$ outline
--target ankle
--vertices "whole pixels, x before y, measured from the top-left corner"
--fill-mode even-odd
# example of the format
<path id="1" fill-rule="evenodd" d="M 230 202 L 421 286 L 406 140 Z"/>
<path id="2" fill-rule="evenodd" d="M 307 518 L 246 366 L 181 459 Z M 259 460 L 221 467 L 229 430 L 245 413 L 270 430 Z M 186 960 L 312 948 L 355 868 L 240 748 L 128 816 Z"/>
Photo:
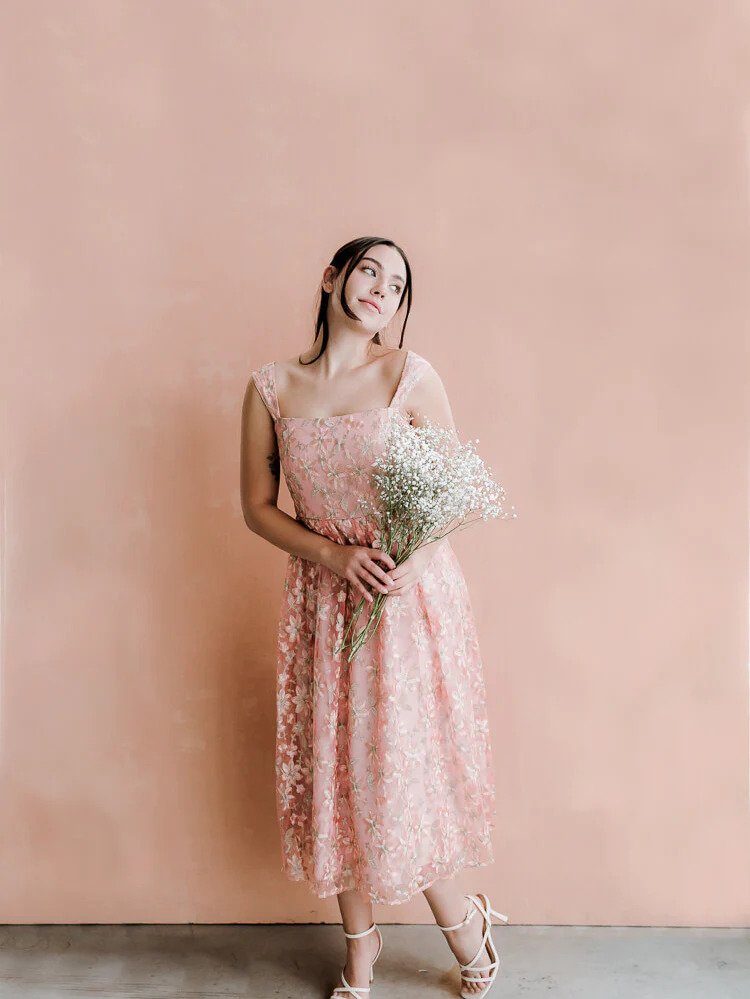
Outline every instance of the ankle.
<path id="1" fill-rule="evenodd" d="M 374 930 L 373 932 L 364 936 L 355 938 L 346 938 L 347 951 L 354 953 L 367 951 L 371 949 L 373 940 L 376 936 Z"/>
<path id="2" fill-rule="evenodd" d="M 447 931 L 443 931 L 445 937 L 449 944 L 455 941 L 462 941 L 473 937 L 474 928 L 473 923 L 470 922 L 452 930 Z"/>
<path id="3" fill-rule="evenodd" d="M 449 937 L 456 934 L 460 934 L 466 931 L 467 927 L 472 926 L 475 909 L 473 905 L 464 912 L 463 916 L 447 921 L 438 923 L 439 927 L 443 930 L 444 934 Z M 450 929 L 443 929 L 444 926 L 451 927 Z"/>

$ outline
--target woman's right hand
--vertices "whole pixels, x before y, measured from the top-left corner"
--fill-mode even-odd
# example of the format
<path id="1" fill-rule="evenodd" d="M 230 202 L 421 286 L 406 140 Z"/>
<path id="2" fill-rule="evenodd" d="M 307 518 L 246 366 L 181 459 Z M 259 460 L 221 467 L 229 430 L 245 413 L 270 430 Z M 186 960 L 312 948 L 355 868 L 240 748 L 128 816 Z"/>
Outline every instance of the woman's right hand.
<path id="1" fill-rule="evenodd" d="M 390 569 L 396 568 L 396 564 L 392 557 L 383 550 L 364 546 L 337 543 L 333 542 L 323 561 L 324 565 L 348 581 L 363 594 L 366 600 L 373 603 L 374 597 L 366 587 L 366 583 L 387 594 L 390 588 L 395 582 L 377 562 L 382 562 Z"/>

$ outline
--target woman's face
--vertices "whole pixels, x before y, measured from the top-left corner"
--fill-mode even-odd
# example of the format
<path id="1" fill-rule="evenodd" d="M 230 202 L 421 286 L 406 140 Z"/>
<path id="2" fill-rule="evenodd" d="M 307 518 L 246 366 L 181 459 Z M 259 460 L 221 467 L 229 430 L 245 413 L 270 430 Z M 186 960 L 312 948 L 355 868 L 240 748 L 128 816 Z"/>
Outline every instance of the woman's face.
<path id="1" fill-rule="evenodd" d="M 377 244 L 368 249 L 354 268 L 348 280 L 346 291 L 347 306 L 360 318 L 363 327 L 373 334 L 385 327 L 397 311 L 405 285 L 406 271 L 403 259 L 398 251 L 389 245 Z M 329 290 L 335 285 L 337 299 L 343 277 L 343 270 L 331 284 L 331 271 L 327 271 L 324 289 Z M 370 306 L 368 302 L 374 303 L 375 307 Z"/>

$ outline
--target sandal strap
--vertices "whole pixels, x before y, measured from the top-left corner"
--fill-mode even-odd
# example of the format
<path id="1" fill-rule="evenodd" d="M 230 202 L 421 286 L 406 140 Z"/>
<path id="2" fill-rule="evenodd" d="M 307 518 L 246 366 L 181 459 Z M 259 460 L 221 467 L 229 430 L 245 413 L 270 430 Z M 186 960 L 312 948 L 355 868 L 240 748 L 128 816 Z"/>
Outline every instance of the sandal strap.
<path id="1" fill-rule="evenodd" d="M 460 922 L 451 926 L 444 926 L 437 924 L 440 929 L 444 931 L 448 931 L 457 929 L 467 924 L 473 916 L 476 910 L 470 901 L 466 917 Z M 463 897 L 469 898 L 469 896 L 465 896 Z"/>
<path id="2" fill-rule="evenodd" d="M 370 993 L 370 987 L 355 987 L 348 984 L 342 971 L 341 975 L 342 985 L 334 988 L 332 996 L 334 996 L 338 993 L 352 996 L 356 999 L 362 999 L 360 993 Z"/>
<path id="3" fill-rule="evenodd" d="M 451 926 L 444 926 L 436 924 L 441 930 L 448 931 L 456 929 L 461 927 L 469 922 L 477 909 L 484 914 L 486 920 L 490 921 L 490 915 L 494 915 L 498 918 L 507 923 L 509 917 L 493 909 L 489 905 L 489 899 L 486 909 L 479 898 L 475 895 L 467 895 L 463 896 L 469 900 L 467 916 L 460 922 Z"/>
<path id="4" fill-rule="evenodd" d="M 349 933 L 344 930 L 344 935 L 348 938 L 357 938 L 362 937 L 372 932 L 376 928 L 376 924 L 374 921 L 371 926 L 367 929 L 358 933 Z"/>
<path id="5" fill-rule="evenodd" d="M 467 977 L 463 974 L 465 971 L 478 972 L 490 972 L 489 978 L 481 975 L 477 977 L 473 976 L 474 980 L 493 980 L 500 961 L 492 959 L 489 965 L 475 965 L 473 962 L 482 955 L 481 949 L 472 961 L 467 964 L 463 964 L 459 963 L 463 977 Z"/>
<path id="6" fill-rule="evenodd" d="M 478 983 L 485 982 L 492 982 L 495 978 L 494 974 L 489 976 L 471 975 L 466 975 L 462 969 L 461 976 L 462 981 L 468 983 L 474 982 Z M 478 996 L 482 996 L 480 992 Z"/>

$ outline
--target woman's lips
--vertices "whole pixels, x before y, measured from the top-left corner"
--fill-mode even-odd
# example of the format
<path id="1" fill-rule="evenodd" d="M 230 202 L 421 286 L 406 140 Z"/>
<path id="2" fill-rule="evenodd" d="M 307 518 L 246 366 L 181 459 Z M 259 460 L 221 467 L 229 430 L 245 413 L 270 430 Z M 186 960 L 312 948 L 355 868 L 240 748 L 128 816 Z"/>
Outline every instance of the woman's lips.
<path id="1" fill-rule="evenodd" d="M 364 300 L 360 300 L 361 302 L 369 307 L 374 311 L 379 314 L 380 310 L 376 306 L 371 303 Z"/>

